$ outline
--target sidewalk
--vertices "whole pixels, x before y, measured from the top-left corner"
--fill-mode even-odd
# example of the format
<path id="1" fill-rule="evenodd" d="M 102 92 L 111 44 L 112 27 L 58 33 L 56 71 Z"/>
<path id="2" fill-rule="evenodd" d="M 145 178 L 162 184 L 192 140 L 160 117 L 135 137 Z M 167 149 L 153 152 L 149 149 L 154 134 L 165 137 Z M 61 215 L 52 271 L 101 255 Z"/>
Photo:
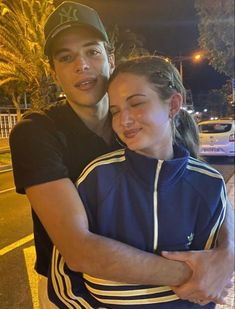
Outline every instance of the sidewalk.
<path id="1" fill-rule="evenodd" d="M 9 142 L 8 138 L 0 138 L 0 149 L 10 148 L 9 147 Z"/>
<path id="2" fill-rule="evenodd" d="M 229 293 L 227 297 L 226 298 L 226 305 L 218 305 L 217 304 L 216 309 L 234 309 L 235 307 L 235 298 L 234 294 L 235 288 L 235 273 L 233 276 L 233 286 L 229 291 Z M 234 192 L 235 190 L 234 188 L 235 174 L 233 174 L 233 175 L 228 181 L 226 184 L 228 196 L 233 206 L 235 212 L 234 198 L 235 196 Z"/>
<path id="3" fill-rule="evenodd" d="M 11 157 L 9 151 L 9 142 L 7 138 L 0 138 L 0 171 L 4 171 L 12 168 L 11 163 Z"/>

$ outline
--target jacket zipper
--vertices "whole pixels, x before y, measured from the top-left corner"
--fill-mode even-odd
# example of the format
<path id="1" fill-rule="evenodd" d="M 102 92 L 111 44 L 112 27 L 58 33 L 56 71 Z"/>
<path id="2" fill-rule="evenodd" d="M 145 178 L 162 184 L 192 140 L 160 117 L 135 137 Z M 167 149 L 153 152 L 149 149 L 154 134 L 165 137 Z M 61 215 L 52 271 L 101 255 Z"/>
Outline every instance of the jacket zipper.
<path id="1" fill-rule="evenodd" d="M 158 160 L 156 172 L 154 184 L 153 209 L 154 228 L 153 246 L 154 251 L 155 253 L 157 249 L 158 239 L 158 216 L 157 212 L 158 208 L 158 193 L 157 189 L 159 180 L 159 177 L 163 161 L 164 160 Z"/>

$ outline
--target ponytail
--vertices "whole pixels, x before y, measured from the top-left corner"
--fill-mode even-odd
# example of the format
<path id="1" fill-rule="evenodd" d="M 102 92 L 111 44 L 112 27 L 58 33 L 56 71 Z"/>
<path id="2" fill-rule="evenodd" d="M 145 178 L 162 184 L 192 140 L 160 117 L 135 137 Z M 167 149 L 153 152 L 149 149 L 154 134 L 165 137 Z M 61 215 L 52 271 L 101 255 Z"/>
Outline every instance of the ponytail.
<path id="1" fill-rule="evenodd" d="M 183 109 L 181 109 L 174 119 L 173 122 L 174 129 L 173 130 L 175 137 L 175 143 L 183 145 L 189 152 L 192 157 L 196 158 L 198 157 L 199 143 L 199 134 L 198 127 L 194 119 L 188 112 Z"/>

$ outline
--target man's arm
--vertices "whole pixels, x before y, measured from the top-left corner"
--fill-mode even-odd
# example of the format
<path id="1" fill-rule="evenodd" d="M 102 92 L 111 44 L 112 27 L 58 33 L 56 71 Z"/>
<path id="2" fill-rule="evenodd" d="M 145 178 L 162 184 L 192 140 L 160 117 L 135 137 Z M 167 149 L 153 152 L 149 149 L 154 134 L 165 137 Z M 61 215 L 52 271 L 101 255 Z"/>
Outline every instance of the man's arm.
<path id="1" fill-rule="evenodd" d="M 202 299 L 223 304 L 226 294 L 226 290 L 229 286 L 234 268 L 234 215 L 231 203 L 228 200 L 225 219 L 219 233 L 216 249 L 211 250 L 186 252 L 163 252 L 163 256 L 172 260 L 183 261 L 187 263 L 191 267 L 193 274 L 187 282 L 181 286 L 174 289 L 178 296 L 183 299 Z"/>
<path id="2" fill-rule="evenodd" d="M 69 179 L 66 178 L 55 181 L 33 186 L 26 189 L 27 195 L 33 208 L 37 214 L 52 240 L 64 258 L 67 264 L 72 270 L 86 273 L 93 276 L 108 280 L 130 283 L 157 285 L 177 285 L 181 284 L 187 280 L 191 274 L 191 270 L 185 263 L 172 261 L 166 259 L 150 253 L 145 252 L 114 240 L 91 233 L 88 228 L 88 222 L 85 210 L 75 187 Z"/>

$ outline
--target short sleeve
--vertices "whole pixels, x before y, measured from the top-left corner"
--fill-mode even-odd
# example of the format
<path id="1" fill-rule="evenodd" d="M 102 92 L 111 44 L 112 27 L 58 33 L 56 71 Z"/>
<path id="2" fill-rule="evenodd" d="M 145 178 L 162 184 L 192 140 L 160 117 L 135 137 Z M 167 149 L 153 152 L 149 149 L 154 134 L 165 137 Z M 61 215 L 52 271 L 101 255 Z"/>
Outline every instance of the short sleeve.
<path id="1" fill-rule="evenodd" d="M 30 186 L 68 177 L 68 171 L 64 163 L 64 146 L 60 139 L 59 134 L 53 124 L 52 120 L 42 113 L 32 113 L 30 116 L 26 117 L 15 126 L 11 132 L 9 140 L 12 157 L 13 170 L 16 189 L 17 193 L 25 193 L 25 188 Z"/>

